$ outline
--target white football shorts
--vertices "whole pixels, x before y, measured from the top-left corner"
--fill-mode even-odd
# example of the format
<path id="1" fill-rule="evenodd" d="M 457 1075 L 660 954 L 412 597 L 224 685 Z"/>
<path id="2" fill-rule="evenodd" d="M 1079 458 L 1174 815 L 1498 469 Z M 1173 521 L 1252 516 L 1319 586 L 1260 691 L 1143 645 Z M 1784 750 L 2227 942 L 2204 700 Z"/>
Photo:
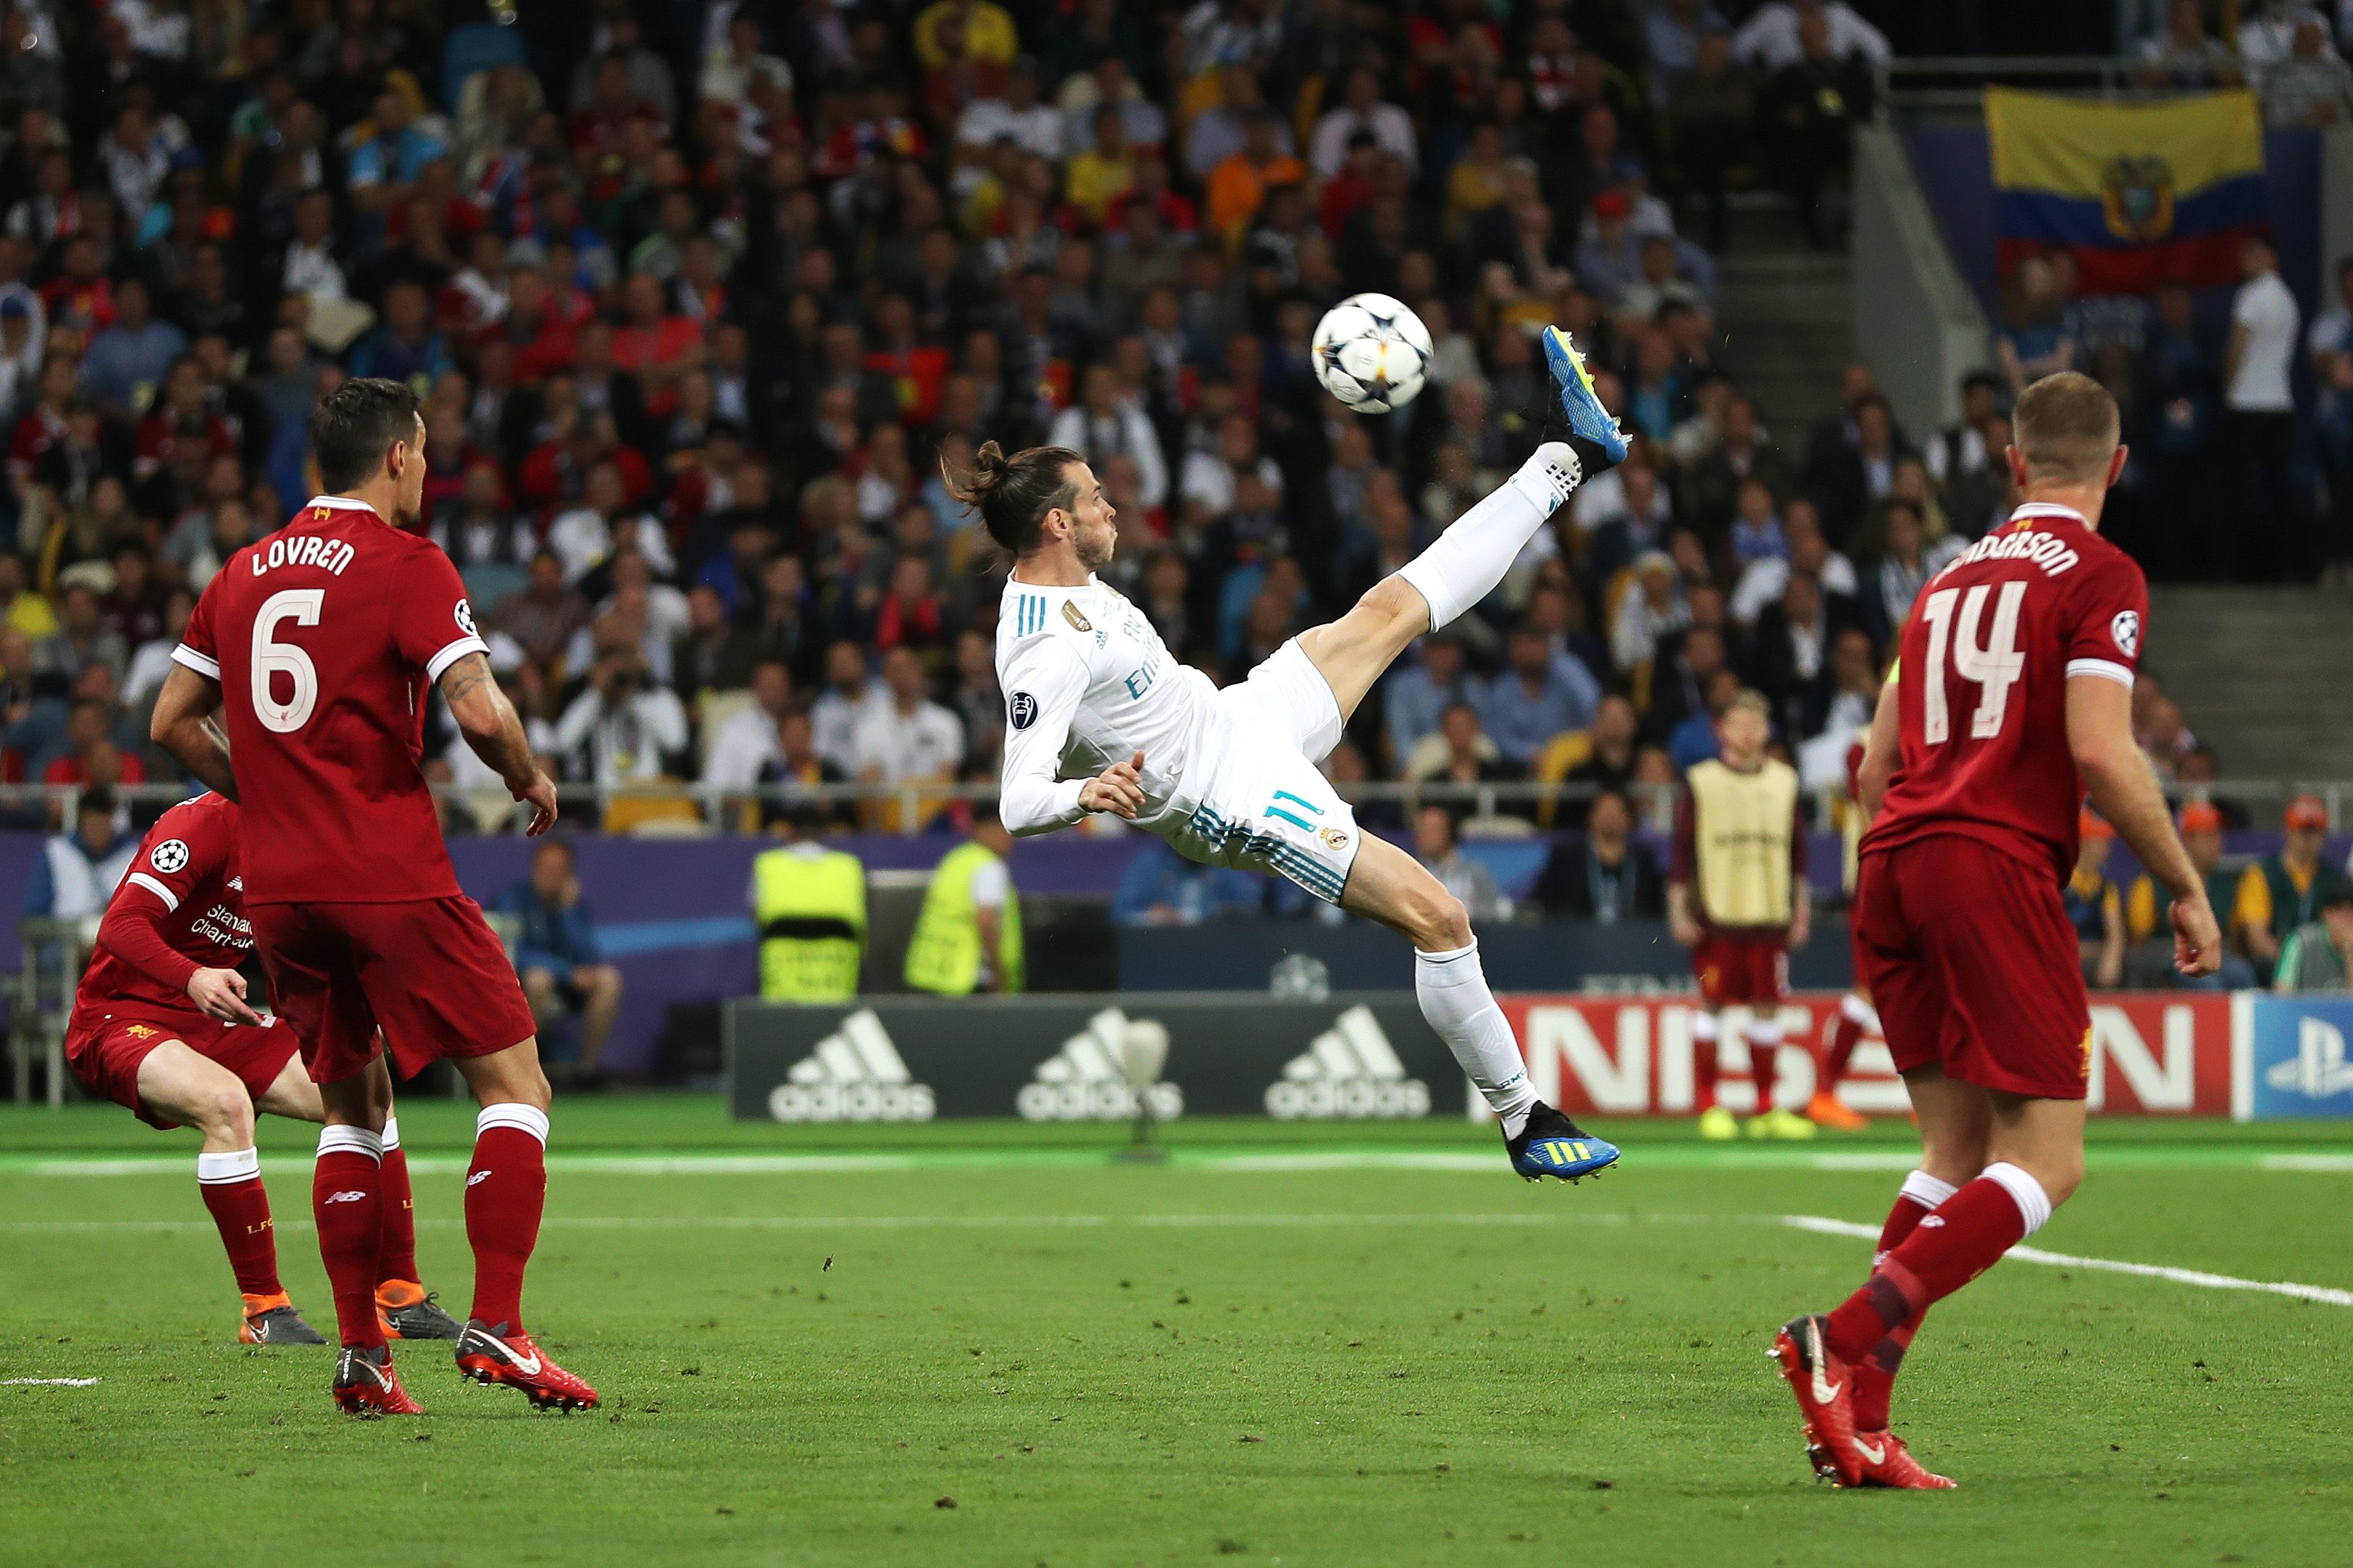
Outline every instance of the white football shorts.
<path id="1" fill-rule="evenodd" d="M 1179 790 L 1197 803 L 1192 812 L 1155 827 L 1185 858 L 1201 863 L 1282 875 L 1324 901 L 1338 904 L 1361 840 L 1352 810 L 1315 765 L 1338 744 L 1344 726 L 1333 690 L 1294 638 L 1254 669 L 1246 680 L 1216 694 L 1223 733 L 1192 760 Z"/>

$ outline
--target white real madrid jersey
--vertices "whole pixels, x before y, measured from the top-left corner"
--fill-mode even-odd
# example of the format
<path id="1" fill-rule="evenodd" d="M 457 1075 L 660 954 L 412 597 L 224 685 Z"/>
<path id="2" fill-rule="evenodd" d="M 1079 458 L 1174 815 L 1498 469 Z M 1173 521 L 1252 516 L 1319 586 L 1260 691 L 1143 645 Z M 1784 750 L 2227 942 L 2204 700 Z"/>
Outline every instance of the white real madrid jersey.
<path id="1" fill-rule="evenodd" d="M 1081 785 L 1111 764 L 1144 752 L 1146 805 L 1136 820 L 1145 826 L 1189 813 L 1196 804 L 1181 787 L 1187 770 L 1215 745 L 1222 720 L 1208 677 L 1176 660 L 1145 615 L 1123 595 L 1092 576 L 1082 587 L 1043 586 L 1008 580 L 997 626 L 996 668 L 1008 710 L 999 813 L 1009 832 L 1030 835 L 1073 823 L 1084 815 L 1078 803 Z"/>

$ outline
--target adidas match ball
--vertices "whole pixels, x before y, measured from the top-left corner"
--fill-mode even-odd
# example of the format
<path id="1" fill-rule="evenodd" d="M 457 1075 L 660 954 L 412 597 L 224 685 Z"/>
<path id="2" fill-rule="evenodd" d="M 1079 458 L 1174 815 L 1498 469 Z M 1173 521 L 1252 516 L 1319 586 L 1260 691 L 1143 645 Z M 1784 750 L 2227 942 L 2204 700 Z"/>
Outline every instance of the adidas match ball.
<path id="1" fill-rule="evenodd" d="M 1367 292 L 1345 299 L 1324 316 L 1312 336 L 1312 360 L 1318 380 L 1339 402 L 1362 414 L 1379 414 L 1406 405 L 1420 392 L 1427 376 L 1434 347 L 1427 327 L 1413 310 L 1391 296 Z"/>

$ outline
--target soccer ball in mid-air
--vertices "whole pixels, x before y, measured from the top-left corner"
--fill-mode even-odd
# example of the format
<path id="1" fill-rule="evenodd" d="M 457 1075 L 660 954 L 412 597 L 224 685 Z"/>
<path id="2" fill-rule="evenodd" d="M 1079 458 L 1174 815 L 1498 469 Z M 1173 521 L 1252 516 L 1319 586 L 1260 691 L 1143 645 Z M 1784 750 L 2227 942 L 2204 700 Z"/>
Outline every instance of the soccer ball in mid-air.
<path id="1" fill-rule="evenodd" d="M 1314 332 L 1311 350 L 1314 372 L 1321 384 L 1340 402 L 1360 413 L 1377 414 L 1402 406 L 1419 394 L 1427 376 L 1434 347 L 1427 327 L 1412 310 L 1389 295 L 1367 292 L 1350 296 L 1325 313 Z"/>

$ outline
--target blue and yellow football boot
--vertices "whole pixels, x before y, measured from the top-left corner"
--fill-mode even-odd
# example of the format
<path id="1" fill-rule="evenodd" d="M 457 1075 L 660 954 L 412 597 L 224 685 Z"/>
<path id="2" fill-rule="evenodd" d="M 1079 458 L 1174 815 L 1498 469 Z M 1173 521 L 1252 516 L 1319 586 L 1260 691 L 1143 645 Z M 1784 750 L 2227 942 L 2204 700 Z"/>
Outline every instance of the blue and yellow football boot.
<path id="1" fill-rule="evenodd" d="M 1560 420 L 1546 419 L 1546 427 L 1565 423 L 1566 432 L 1547 427 L 1544 433 L 1567 441 L 1586 471 L 1579 478 L 1588 478 L 1625 459 L 1628 443 L 1616 419 L 1600 401 L 1583 358 L 1567 331 L 1548 325 L 1542 333 L 1545 359 L 1556 387 Z"/>
<path id="2" fill-rule="evenodd" d="M 1505 1140 L 1514 1170 L 1530 1182 L 1552 1177 L 1574 1183 L 1600 1172 L 1619 1161 L 1621 1152 L 1613 1144 L 1584 1133 L 1564 1112 L 1538 1100 L 1519 1137 Z"/>

